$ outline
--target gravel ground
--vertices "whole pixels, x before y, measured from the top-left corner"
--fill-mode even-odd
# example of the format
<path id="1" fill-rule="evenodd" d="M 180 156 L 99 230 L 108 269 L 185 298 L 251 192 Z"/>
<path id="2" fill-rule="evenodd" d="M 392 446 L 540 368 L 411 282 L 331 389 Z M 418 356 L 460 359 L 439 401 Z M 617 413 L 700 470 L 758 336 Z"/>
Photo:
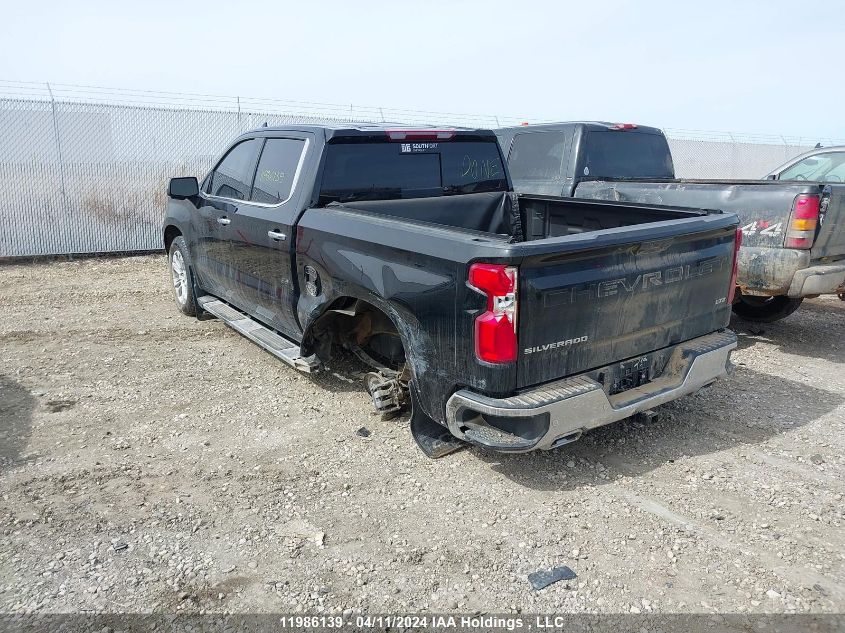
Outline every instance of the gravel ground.
<path id="1" fill-rule="evenodd" d="M 843 505 L 845 430 L 845 304 L 834 298 L 812 300 L 785 321 L 760 328 L 735 322 L 740 339 L 736 374 L 703 392 L 662 407 L 659 420 L 648 424 L 627 421 L 592 432 L 571 446 L 553 452 L 508 456 L 471 448 L 438 461 L 427 460 L 414 445 L 405 418 L 385 422 L 373 413 L 361 382 L 362 367 L 345 357 L 317 376 L 301 376 L 215 320 L 201 322 L 180 315 L 171 299 L 164 256 L 1 266 L 0 312 L 0 612 L 132 611 L 331 612 L 468 612 L 842 612 L 845 605 Z M 526 574 L 563 563 L 574 569 L 578 578 L 534 592 Z"/>

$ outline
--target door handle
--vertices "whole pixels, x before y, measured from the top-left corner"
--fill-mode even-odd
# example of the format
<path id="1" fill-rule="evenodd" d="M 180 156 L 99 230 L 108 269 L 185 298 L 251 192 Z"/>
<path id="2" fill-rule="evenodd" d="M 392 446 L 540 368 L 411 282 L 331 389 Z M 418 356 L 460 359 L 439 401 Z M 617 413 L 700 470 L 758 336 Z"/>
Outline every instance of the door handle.
<path id="1" fill-rule="evenodd" d="M 275 241 L 286 241 L 286 235 L 280 231 L 274 230 L 270 230 L 272 231 L 268 231 L 268 236 Z"/>
<path id="2" fill-rule="evenodd" d="M 229 225 L 231 222 L 231 220 L 224 216 L 223 217 L 219 217 L 217 218 L 217 222 L 222 225 Z"/>

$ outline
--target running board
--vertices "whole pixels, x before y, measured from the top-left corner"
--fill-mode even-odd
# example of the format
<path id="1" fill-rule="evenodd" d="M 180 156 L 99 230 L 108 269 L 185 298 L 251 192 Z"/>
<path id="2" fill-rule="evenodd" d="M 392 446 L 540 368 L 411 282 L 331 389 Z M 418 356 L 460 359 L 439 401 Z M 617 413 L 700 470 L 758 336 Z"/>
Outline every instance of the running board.
<path id="1" fill-rule="evenodd" d="M 302 372 L 309 373 L 319 367 L 319 362 L 314 356 L 306 358 L 300 355 L 300 346 L 262 325 L 248 316 L 222 301 L 210 295 L 205 295 L 198 298 L 198 303 L 202 309 L 219 318 L 232 328 L 290 366 Z"/>

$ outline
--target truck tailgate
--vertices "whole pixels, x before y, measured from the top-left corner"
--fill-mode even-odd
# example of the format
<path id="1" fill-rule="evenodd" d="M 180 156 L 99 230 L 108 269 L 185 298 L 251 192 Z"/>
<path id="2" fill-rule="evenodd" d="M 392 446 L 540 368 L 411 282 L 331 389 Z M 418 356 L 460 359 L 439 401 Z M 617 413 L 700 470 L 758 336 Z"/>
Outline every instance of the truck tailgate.
<path id="1" fill-rule="evenodd" d="M 716 215 L 693 219 L 675 220 L 532 242 L 535 247 L 545 243 L 559 245 L 546 253 L 527 254 L 520 265 L 518 326 L 519 336 L 518 384 L 521 388 L 633 358 L 727 327 L 731 310 L 727 299 L 731 276 L 737 218 L 732 215 Z M 571 246 L 562 252 L 560 245 Z"/>

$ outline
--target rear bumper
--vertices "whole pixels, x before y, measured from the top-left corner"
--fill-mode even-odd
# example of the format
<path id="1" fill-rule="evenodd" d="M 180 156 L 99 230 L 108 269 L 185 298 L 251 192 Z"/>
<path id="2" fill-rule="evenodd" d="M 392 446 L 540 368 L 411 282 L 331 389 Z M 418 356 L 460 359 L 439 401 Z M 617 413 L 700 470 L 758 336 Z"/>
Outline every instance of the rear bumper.
<path id="1" fill-rule="evenodd" d="M 586 430 L 620 420 L 691 393 L 713 382 L 727 373 L 730 352 L 737 346 L 736 334 L 727 330 L 688 341 L 675 348 L 661 376 L 638 388 L 608 396 L 600 383 L 584 375 L 565 379 L 506 398 L 499 399 L 491 398 L 466 390 L 461 390 L 452 395 L 447 403 L 447 426 L 455 437 L 492 449 L 507 452 L 524 452 L 538 449 L 547 450 L 574 441 Z"/>
<path id="2" fill-rule="evenodd" d="M 811 265 L 809 251 L 796 249 L 757 247 L 742 247 L 739 253 L 738 262 L 738 284 L 743 294 L 771 296 L 786 295 L 793 298 L 842 292 L 845 285 L 845 263 L 840 263 L 821 265 Z"/>
<path id="3" fill-rule="evenodd" d="M 807 296 L 842 292 L 845 287 L 845 264 L 833 264 L 813 266 L 797 271 L 793 279 L 787 295 L 794 298 Z"/>
<path id="4" fill-rule="evenodd" d="M 808 268 L 810 264 L 810 252 L 805 250 L 763 247 L 742 247 L 739 252 L 737 262 L 738 267 L 737 282 L 743 294 L 774 296 L 787 294 L 795 276 L 800 270 Z"/>

